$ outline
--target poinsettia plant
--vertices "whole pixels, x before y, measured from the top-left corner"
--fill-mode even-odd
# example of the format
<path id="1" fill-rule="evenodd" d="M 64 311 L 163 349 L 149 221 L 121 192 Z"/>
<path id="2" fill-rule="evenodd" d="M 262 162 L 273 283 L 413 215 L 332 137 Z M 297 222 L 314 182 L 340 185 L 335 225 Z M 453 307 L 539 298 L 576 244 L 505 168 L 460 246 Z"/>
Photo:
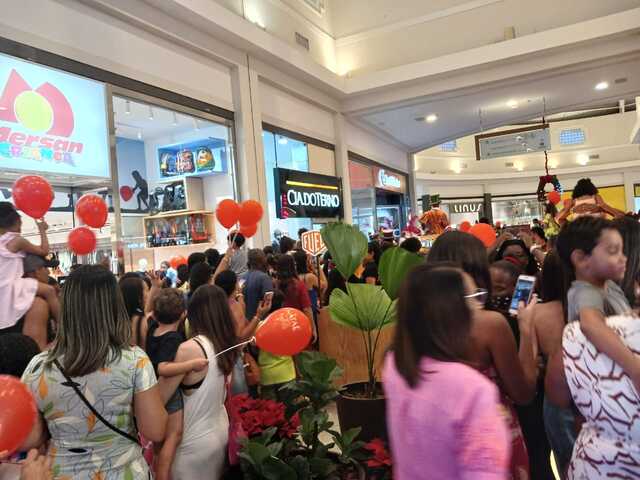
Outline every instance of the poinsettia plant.
<path id="1" fill-rule="evenodd" d="M 231 408 L 234 408 L 241 423 L 243 430 L 248 437 L 252 437 L 260 435 L 266 430 L 273 427 L 276 429 L 275 434 L 280 438 L 292 438 L 296 432 L 300 424 L 299 414 L 297 412 L 288 418 L 285 415 L 286 408 L 283 403 L 268 399 L 255 399 L 246 394 L 240 394 L 231 398 Z"/>
<path id="2" fill-rule="evenodd" d="M 371 456 L 366 462 L 368 469 L 368 478 L 372 480 L 388 480 L 392 478 L 392 458 L 387 446 L 383 440 L 379 438 L 375 438 L 365 445 L 364 448 L 369 452 Z"/>

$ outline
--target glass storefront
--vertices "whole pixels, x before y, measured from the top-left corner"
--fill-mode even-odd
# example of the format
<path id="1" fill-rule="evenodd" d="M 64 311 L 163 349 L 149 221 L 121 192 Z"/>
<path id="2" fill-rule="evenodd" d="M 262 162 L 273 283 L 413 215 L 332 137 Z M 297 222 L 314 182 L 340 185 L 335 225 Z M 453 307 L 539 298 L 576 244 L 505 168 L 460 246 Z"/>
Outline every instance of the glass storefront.
<path id="1" fill-rule="evenodd" d="M 46 219 L 50 226 L 48 234 L 52 251 L 59 254 L 62 275 L 76 262 L 102 262 L 111 266 L 114 271 L 136 269 L 143 264 L 152 269 L 175 254 L 189 255 L 191 243 L 198 251 L 207 248 L 204 243 L 224 249 L 226 232 L 220 231 L 213 219 L 216 203 L 225 198 L 236 198 L 235 163 L 232 146 L 232 120 L 105 83 L 0 53 L 0 199 L 11 201 L 11 190 L 14 180 L 23 174 L 37 174 L 47 179 L 54 189 L 55 197 Z M 74 214 L 75 203 L 85 193 L 94 193 L 101 196 L 110 208 L 106 226 L 95 230 L 98 248 L 91 254 L 78 259 L 67 249 L 67 236 L 72 229 L 81 224 Z M 38 243 L 38 234 L 32 219 L 24 218 L 23 235 Z"/>
<path id="2" fill-rule="evenodd" d="M 542 219 L 544 215 L 544 204 L 538 202 L 537 198 L 534 197 L 530 198 L 516 198 L 500 200 L 494 199 L 492 203 L 493 220 L 494 224 L 499 222 L 503 225 L 513 226 L 522 225 L 530 225 L 534 219 Z"/>

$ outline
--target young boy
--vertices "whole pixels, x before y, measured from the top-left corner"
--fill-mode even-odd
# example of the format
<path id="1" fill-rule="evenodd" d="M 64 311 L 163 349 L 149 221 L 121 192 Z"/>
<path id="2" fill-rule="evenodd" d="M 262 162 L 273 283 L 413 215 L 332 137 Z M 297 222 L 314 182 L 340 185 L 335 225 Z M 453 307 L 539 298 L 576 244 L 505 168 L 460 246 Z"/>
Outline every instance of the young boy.
<path id="1" fill-rule="evenodd" d="M 602 218 L 583 216 L 569 223 L 561 230 L 557 242 L 557 250 L 562 260 L 575 274 L 575 279 L 568 293 L 568 321 L 579 321 L 582 332 L 595 347 L 620 365 L 634 383 L 636 390 L 640 391 L 640 360 L 623 343 L 618 335 L 605 324 L 605 317 L 612 315 L 629 315 L 632 311 L 622 290 L 616 283 L 624 278 L 627 260 L 623 252 L 623 238 L 611 222 Z"/>
<path id="2" fill-rule="evenodd" d="M 209 363 L 205 358 L 187 362 L 173 362 L 178 348 L 182 342 L 186 341 L 185 335 L 177 330 L 184 319 L 186 312 L 183 292 L 177 289 L 162 289 L 154 301 L 153 319 L 150 324 L 146 342 L 146 351 L 159 377 L 168 377 L 203 369 Z M 183 424 L 183 401 L 181 393 L 178 389 L 166 403 L 165 407 L 169 415 L 165 440 L 161 445 L 156 445 L 155 473 L 158 480 L 169 480 L 172 464 L 176 450 L 181 441 Z"/>

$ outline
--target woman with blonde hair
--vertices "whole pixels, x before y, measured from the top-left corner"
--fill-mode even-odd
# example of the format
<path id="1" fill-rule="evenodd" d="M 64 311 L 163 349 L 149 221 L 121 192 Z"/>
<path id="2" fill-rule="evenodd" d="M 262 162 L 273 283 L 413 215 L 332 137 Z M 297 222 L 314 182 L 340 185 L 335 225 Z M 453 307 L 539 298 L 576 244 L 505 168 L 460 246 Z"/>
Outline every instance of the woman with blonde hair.
<path id="1" fill-rule="evenodd" d="M 55 477 L 79 480 L 101 478 L 120 479 L 148 479 L 150 475 L 138 441 L 136 427 L 150 441 L 160 441 L 164 438 L 167 415 L 161 400 L 153 368 L 146 354 L 138 347 L 130 346 L 131 330 L 130 320 L 114 275 L 103 267 L 86 265 L 80 267 L 69 276 L 62 291 L 61 320 L 53 349 L 42 353 L 32 359 L 22 378 L 34 395 L 40 415 L 29 437 L 21 449 L 25 450 L 42 446 L 47 439 L 47 429 L 50 434 L 49 454 L 53 457 Z"/>

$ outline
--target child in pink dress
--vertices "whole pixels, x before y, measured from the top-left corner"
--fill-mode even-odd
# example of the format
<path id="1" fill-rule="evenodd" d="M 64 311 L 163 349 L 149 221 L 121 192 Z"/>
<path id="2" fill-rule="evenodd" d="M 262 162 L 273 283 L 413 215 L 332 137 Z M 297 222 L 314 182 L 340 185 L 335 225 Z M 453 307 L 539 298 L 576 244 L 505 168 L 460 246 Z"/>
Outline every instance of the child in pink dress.
<path id="1" fill-rule="evenodd" d="M 0 273 L 0 330 L 12 327 L 31 309 L 36 296 L 40 297 L 47 302 L 50 314 L 58 323 L 60 312 L 59 301 L 55 290 L 52 286 L 42 283 L 32 278 L 23 278 L 23 259 L 27 253 L 42 256 L 48 255 L 49 246 L 46 232 L 48 225 L 42 220 L 36 222 L 40 233 L 41 245 L 37 246 L 28 241 L 20 235 L 22 221 L 20 216 L 13 205 L 8 202 L 0 202 Z M 36 330 L 43 334 L 34 339 L 43 350 L 46 345 L 46 337 L 47 319 L 37 328 L 29 330 Z"/>

